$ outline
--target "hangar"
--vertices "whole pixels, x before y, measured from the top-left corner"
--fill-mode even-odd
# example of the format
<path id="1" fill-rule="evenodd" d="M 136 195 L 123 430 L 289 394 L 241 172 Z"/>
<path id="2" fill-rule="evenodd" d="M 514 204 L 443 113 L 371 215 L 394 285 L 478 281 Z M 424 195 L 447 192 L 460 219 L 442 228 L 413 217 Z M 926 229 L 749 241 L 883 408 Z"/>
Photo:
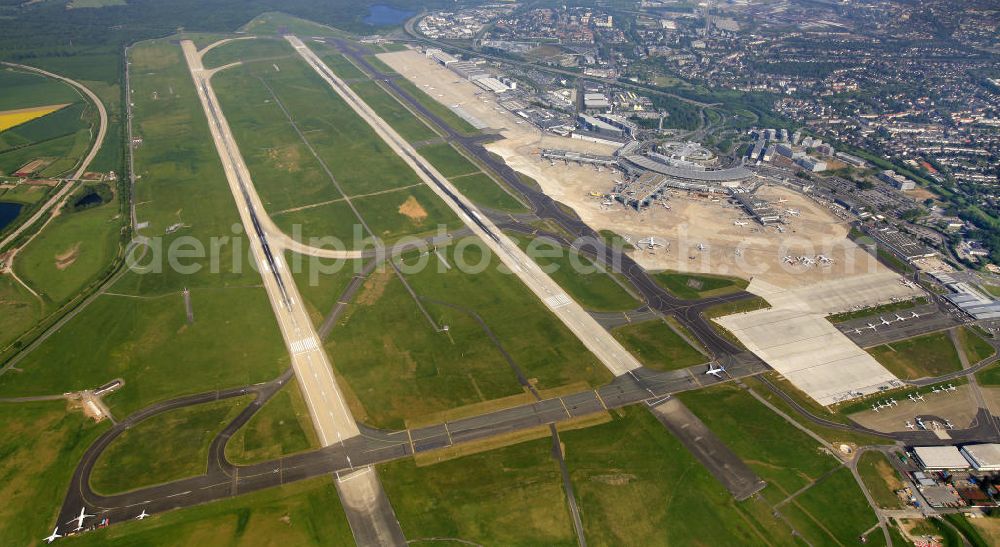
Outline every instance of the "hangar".
<path id="1" fill-rule="evenodd" d="M 971 467 L 969 462 L 955 446 L 922 446 L 920 447 L 913 447 L 912 451 L 922 468 L 929 470 L 965 470 Z"/>

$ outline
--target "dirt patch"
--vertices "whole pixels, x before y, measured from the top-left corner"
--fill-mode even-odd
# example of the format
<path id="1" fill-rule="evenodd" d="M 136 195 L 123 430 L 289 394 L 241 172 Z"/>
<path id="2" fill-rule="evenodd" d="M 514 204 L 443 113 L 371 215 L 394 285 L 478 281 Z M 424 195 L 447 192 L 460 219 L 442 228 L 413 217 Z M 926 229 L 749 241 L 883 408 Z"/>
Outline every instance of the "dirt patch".
<path id="1" fill-rule="evenodd" d="M 358 305 L 363 306 L 370 306 L 377 302 L 381 297 L 393 274 L 391 271 L 374 272 L 365 282 L 360 293 L 355 300 Z"/>
<path id="2" fill-rule="evenodd" d="M 273 162 L 276 168 L 292 173 L 300 171 L 301 154 L 297 146 L 288 146 L 280 148 L 272 148 L 267 151 L 268 158 Z"/>
<path id="3" fill-rule="evenodd" d="M 627 485 L 630 481 L 636 479 L 635 475 L 624 473 L 618 473 L 616 474 L 606 474 L 593 476 L 590 480 L 595 482 L 599 482 L 604 484 L 616 486 Z"/>
<path id="4" fill-rule="evenodd" d="M 61 271 L 66 269 L 74 263 L 79 256 L 79 250 L 82 242 L 76 242 L 73 246 L 62 253 L 55 256 L 55 265 L 57 269 Z"/>
<path id="5" fill-rule="evenodd" d="M 414 196 L 410 195 L 398 208 L 398 212 L 417 224 L 421 224 L 426 219 L 428 215 L 426 211 Z"/>

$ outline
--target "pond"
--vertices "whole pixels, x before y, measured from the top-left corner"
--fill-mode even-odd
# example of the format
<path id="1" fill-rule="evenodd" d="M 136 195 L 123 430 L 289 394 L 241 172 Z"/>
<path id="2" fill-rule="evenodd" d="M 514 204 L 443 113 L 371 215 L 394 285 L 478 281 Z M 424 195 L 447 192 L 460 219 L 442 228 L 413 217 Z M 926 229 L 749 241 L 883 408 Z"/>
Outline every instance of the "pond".
<path id="1" fill-rule="evenodd" d="M 2 230 L 10 224 L 19 214 L 23 206 L 22 204 L 9 202 L 0 202 L 0 230 Z"/>
<path id="2" fill-rule="evenodd" d="M 382 4 L 376 4 L 371 6 L 369 15 L 364 18 L 363 22 L 369 25 L 380 27 L 393 26 L 400 25 L 415 14 L 413 11 L 405 10 Z"/>

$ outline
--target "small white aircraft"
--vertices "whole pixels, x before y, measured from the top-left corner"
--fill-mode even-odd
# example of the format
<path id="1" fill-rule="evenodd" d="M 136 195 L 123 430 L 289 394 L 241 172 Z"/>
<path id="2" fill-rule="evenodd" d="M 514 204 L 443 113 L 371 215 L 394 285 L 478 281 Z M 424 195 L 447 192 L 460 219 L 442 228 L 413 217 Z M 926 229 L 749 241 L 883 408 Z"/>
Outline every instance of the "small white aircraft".
<path id="1" fill-rule="evenodd" d="M 63 537 L 62 535 L 58 534 L 58 527 L 55 527 L 51 535 L 43 539 L 46 543 L 50 544 L 57 539 Z"/>
<path id="2" fill-rule="evenodd" d="M 77 526 L 74 531 L 80 531 L 83 527 L 83 523 L 84 519 L 90 517 L 94 517 L 95 515 L 85 514 L 85 508 L 81 508 L 80 515 L 72 520 L 67 522 L 66 524 L 71 524 L 75 522 Z"/>
<path id="3" fill-rule="evenodd" d="M 816 258 L 818 260 L 824 264 L 831 264 L 834 260 L 824 255 L 817 255 Z"/>
<path id="4" fill-rule="evenodd" d="M 946 419 L 944 422 L 944 426 L 948 429 L 953 429 L 954 427 L 954 426 L 950 421 Z"/>
<path id="5" fill-rule="evenodd" d="M 815 265 L 816 261 L 808 257 L 801 257 L 801 259 L 800 259 L 803 264 L 807 266 L 811 266 Z"/>
<path id="6" fill-rule="evenodd" d="M 141 513 L 134 518 L 137 520 L 142 520 L 150 516 L 148 513 L 147 514 L 144 508 Z"/>
<path id="7" fill-rule="evenodd" d="M 947 387 L 946 386 L 947 391 L 951 391 L 952 392 L 957 391 L 957 389 L 953 384 L 949 383 Z"/>
<path id="8" fill-rule="evenodd" d="M 879 319 L 881 320 L 881 324 L 886 326 L 891 325 L 891 322 L 880 316 Z"/>
<path id="9" fill-rule="evenodd" d="M 724 367 L 720 365 L 716 365 L 715 363 L 710 363 L 709 368 L 705 373 L 707 375 L 712 375 L 721 380 L 723 379 L 722 373 L 726 372 Z"/>
<path id="10" fill-rule="evenodd" d="M 896 321 L 900 321 L 901 322 L 906 320 L 907 319 L 903 317 L 896 313 L 895 315 Z"/>
<path id="11" fill-rule="evenodd" d="M 881 407 L 880 405 L 877 405 L 873 403 L 872 406 L 872 408 L 876 413 L 880 411 Z"/>
<path id="12" fill-rule="evenodd" d="M 874 331 L 877 331 L 877 327 L 876 325 L 872 323 L 868 323 L 866 328 L 870 329 Z"/>
<path id="13" fill-rule="evenodd" d="M 893 406 L 897 406 L 898 404 L 898 400 L 897 402 L 894 398 L 890 398 L 888 401 L 888 405 Z"/>
<path id="14" fill-rule="evenodd" d="M 940 392 L 944 391 L 936 386 L 932 387 L 932 392 L 935 393 L 942 393 Z"/>
<path id="15" fill-rule="evenodd" d="M 745 226 L 749 224 L 745 221 L 738 220 L 734 221 L 734 223 L 735 226 Z"/>
<path id="16" fill-rule="evenodd" d="M 697 246 L 698 250 L 701 251 L 707 249 L 707 245 L 703 244 L 704 243 L 699 243 Z"/>
<path id="17" fill-rule="evenodd" d="M 918 427 L 923 430 L 926 430 L 927 428 L 925 424 L 921 418 L 917 417 L 916 416 L 915 420 Z"/>
<path id="18" fill-rule="evenodd" d="M 915 312 L 911 312 L 911 318 L 918 318 L 921 316 Z"/>
<path id="19" fill-rule="evenodd" d="M 855 328 L 854 330 L 855 334 L 859 335 L 863 333 L 862 332 L 859 328 Z"/>
<path id="20" fill-rule="evenodd" d="M 795 258 L 791 256 L 784 256 L 782 260 L 783 262 L 788 264 L 792 264 L 795 262 Z"/>
<path id="21" fill-rule="evenodd" d="M 786 208 L 785 213 L 794 216 L 798 216 L 801 212 L 795 209 L 787 209 Z"/>
<path id="22" fill-rule="evenodd" d="M 906 428 L 911 429 L 915 429 L 915 425 L 911 422 L 910 421 L 906 421 L 905 424 Z"/>

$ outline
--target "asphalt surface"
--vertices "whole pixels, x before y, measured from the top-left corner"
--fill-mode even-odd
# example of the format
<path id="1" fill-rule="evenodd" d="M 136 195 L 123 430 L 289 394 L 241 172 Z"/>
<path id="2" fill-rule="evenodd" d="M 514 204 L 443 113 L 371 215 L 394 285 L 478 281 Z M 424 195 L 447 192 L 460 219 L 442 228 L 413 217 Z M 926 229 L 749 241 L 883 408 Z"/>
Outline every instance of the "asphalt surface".
<path id="1" fill-rule="evenodd" d="M 202 64 L 202 55 L 190 40 L 181 40 L 181 46 L 199 97 L 208 121 L 209 127 L 244 228 L 248 234 L 252 253 L 261 270 L 261 278 L 288 350 L 293 367 L 320 441 L 324 447 L 358 435 L 359 430 L 346 404 L 332 372 L 332 366 L 291 276 L 283 254 L 284 234 L 272 224 L 254 187 L 250 174 L 211 86 L 211 76 L 220 69 L 206 70 Z"/>
<path id="2" fill-rule="evenodd" d="M 106 517 L 113 523 L 131 519 L 144 510 L 151 514 L 204 503 L 331 473 L 343 476 L 366 466 L 407 457 L 420 453 L 583 417 L 649 400 L 662 401 L 673 393 L 700 388 L 737 378 L 758 374 L 767 369 L 756 363 L 744 363 L 729 369 L 725 381 L 706 375 L 707 366 L 701 365 L 677 371 L 657 372 L 642 368 L 617 378 L 610 384 L 602 387 L 443 423 L 401 431 L 384 431 L 358 425 L 362 434 L 329 446 L 252 465 L 234 465 L 225 458 L 225 446 L 231 436 L 251 418 L 294 374 L 291 368 L 277 379 L 267 383 L 182 397 L 152 405 L 122 419 L 87 449 L 74 473 L 59 515 L 59 523 L 68 522 L 83 507 L 98 517 L 87 523 L 89 527 Z M 181 408 L 246 395 L 256 397 L 210 444 L 207 472 L 203 475 L 113 495 L 103 495 L 93 491 L 89 479 L 95 463 L 108 446 L 123 432 L 156 415 Z"/>

